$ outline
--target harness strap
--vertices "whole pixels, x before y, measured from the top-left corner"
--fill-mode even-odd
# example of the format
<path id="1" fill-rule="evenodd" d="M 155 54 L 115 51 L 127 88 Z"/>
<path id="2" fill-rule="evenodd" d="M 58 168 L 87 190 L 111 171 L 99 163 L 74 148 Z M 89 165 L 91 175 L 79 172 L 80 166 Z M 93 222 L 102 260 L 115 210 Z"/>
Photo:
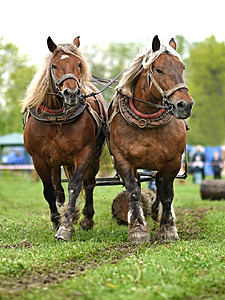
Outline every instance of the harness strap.
<path id="1" fill-rule="evenodd" d="M 65 74 L 60 78 L 57 80 L 55 77 L 54 73 L 53 69 L 54 70 L 52 66 L 51 69 L 51 75 L 53 80 L 55 84 L 57 89 L 59 89 L 59 87 L 64 81 L 68 79 L 72 79 L 76 81 L 78 85 L 78 88 L 82 88 L 80 86 L 80 82 L 76 76 L 75 74 L 69 73 Z"/>
<path id="2" fill-rule="evenodd" d="M 184 83 L 179 83 L 173 86 L 173 87 L 169 89 L 165 92 L 164 93 L 166 98 L 167 98 L 171 95 L 176 91 L 180 89 L 184 88 L 188 89 L 187 85 Z"/>
<path id="3" fill-rule="evenodd" d="M 117 82 L 117 80 L 128 68 L 122 71 L 122 72 L 113 79 L 109 81 L 110 82 L 106 85 L 105 86 L 104 88 L 97 92 L 91 92 L 90 94 L 82 96 L 85 98 L 86 98 L 90 97 L 95 96 L 101 93 L 111 86 L 114 82 Z"/>
<path id="4" fill-rule="evenodd" d="M 97 133 L 96 138 L 97 138 L 100 132 L 105 125 L 105 119 L 103 113 L 103 109 L 102 104 L 99 99 L 95 96 L 95 99 L 98 105 L 99 109 L 99 114 L 94 110 L 89 102 L 86 102 L 87 106 L 87 108 L 89 112 L 93 118 L 97 125 L 98 130 Z"/>
<path id="5" fill-rule="evenodd" d="M 98 114 L 92 107 L 89 102 L 88 104 L 87 102 L 87 106 L 88 110 L 94 119 L 97 124 L 98 128 L 100 126 L 102 122 L 101 122 L 102 120 L 100 116 Z"/>

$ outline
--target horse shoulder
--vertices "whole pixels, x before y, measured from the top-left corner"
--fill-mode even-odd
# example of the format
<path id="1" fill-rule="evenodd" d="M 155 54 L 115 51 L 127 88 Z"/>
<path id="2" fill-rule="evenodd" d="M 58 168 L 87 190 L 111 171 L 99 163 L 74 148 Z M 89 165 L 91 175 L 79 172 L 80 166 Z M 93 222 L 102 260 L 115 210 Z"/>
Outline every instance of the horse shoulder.
<path id="1" fill-rule="evenodd" d="M 101 93 L 96 95 L 96 98 L 93 97 L 87 98 L 87 101 L 92 107 L 94 109 L 100 113 L 99 108 L 99 106 L 95 100 L 97 98 L 100 103 L 101 104 L 104 116 L 106 116 L 107 110 L 106 102 L 104 98 Z M 92 93 L 91 92 L 97 93 L 100 91 L 90 82 L 85 82 L 85 85 L 88 91 L 88 92 Z"/>

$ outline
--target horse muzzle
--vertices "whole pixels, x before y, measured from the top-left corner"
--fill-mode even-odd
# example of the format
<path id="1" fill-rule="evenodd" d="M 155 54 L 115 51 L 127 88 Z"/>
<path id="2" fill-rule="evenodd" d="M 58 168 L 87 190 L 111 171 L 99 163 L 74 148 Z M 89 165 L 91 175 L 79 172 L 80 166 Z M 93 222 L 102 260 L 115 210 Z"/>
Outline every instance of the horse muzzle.
<path id="1" fill-rule="evenodd" d="M 63 97 L 66 104 L 70 106 L 76 106 L 80 101 L 82 97 L 82 93 L 80 89 L 78 88 L 74 90 L 70 90 L 68 87 L 66 90 L 65 88 L 62 92 Z"/>
<path id="2" fill-rule="evenodd" d="M 171 101 L 173 105 L 173 108 L 172 112 L 175 118 L 180 119 L 185 119 L 191 116 L 191 111 L 194 104 L 194 100 L 191 98 L 189 102 L 183 99 L 176 102 Z"/>

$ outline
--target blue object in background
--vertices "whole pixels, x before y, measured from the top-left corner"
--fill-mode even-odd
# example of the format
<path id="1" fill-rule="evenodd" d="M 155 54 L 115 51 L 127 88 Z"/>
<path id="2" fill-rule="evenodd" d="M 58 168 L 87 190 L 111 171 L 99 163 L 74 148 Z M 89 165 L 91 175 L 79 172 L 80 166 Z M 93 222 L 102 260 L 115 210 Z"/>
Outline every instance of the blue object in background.
<path id="1" fill-rule="evenodd" d="M 11 164 L 16 165 L 25 164 L 29 164 L 31 163 L 31 159 L 26 150 L 24 146 L 18 146 L 14 147 L 4 147 L 3 154 L 1 158 L 1 163 L 4 164 Z"/>

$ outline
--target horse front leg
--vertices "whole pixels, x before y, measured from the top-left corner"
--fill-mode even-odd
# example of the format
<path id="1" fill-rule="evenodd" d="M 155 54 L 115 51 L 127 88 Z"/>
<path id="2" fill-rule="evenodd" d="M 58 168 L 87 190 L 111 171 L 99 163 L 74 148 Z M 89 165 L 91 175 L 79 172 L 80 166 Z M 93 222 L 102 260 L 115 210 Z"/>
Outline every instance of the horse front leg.
<path id="1" fill-rule="evenodd" d="M 125 184 L 126 190 L 126 195 L 128 202 L 129 209 L 128 214 L 128 238 L 131 242 L 135 242 L 139 243 L 146 242 L 150 241 L 149 228 L 144 216 L 143 211 L 140 204 L 141 202 L 141 189 L 139 183 L 137 179 L 135 170 L 133 170 L 131 165 L 123 160 L 117 158 L 115 161 L 115 165 L 118 172 L 122 178 Z"/>
<path id="2" fill-rule="evenodd" d="M 83 212 L 83 218 L 80 223 L 80 229 L 83 230 L 87 231 L 88 230 L 93 229 L 94 223 L 93 217 L 95 213 L 94 208 L 93 199 L 93 195 L 94 185 L 92 186 L 85 186 L 85 205 L 82 212 Z"/>
<path id="3" fill-rule="evenodd" d="M 56 202 L 56 196 L 55 189 L 52 183 L 51 176 L 51 169 L 47 164 L 45 161 L 38 157 L 33 157 L 33 162 L 36 170 L 43 183 L 43 193 L 45 198 L 49 205 L 50 211 L 50 217 L 52 224 L 52 231 L 55 231 L 59 226 L 61 217 L 57 209 Z"/>
<path id="4" fill-rule="evenodd" d="M 82 212 L 83 212 L 83 218 L 80 223 L 80 229 L 84 230 L 88 230 L 92 229 L 94 225 L 94 221 L 93 218 L 95 213 L 94 209 L 93 192 L 95 187 L 96 181 L 96 176 L 98 172 L 99 168 L 99 164 L 101 153 L 102 153 L 105 139 L 103 132 L 99 135 L 99 136 L 96 142 L 96 145 L 95 150 L 84 177 L 83 183 L 85 191 L 85 205 Z"/>
<path id="5" fill-rule="evenodd" d="M 164 241 L 175 241 L 179 239 L 179 238 L 175 224 L 175 218 L 176 220 L 175 214 L 173 210 L 172 203 L 174 195 L 173 184 L 174 179 L 163 179 L 163 177 L 159 174 L 157 174 L 156 182 L 157 186 L 157 196 L 160 201 L 162 204 L 162 212 L 160 220 L 160 223 L 159 238 Z"/>
<path id="6" fill-rule="evenodd" d="M 135 178 L 130 178 L 129 182 L 126 183 L 126 196 L 128 200 L 129 207 L 128 216 L 128 239 L 132 242 L 146 242 L 150 241 L 149 229 L 144 216 L 143 211 L 140 205 L 141 197 L 141 190 L 138 184 L 136 183 Z"/>
<path id="7" fill-rule="evenodd" d="M 74 232 L 73 224 L 78 220 L 79 216 L 79 212 L 75 209 L 76 205 L 76 201 L 81 191 L 82 185 L 83 176 L 85 168 L 84 166 L 79 165 L 76 170 L 70 181 L 68 186 L 69 200 L 67 208 L 63 217 L 62 220 L 60 227 L 55 236 L 55 238 L 60 239 L 65 241 L 69 241 L 71 239 Z"/>

